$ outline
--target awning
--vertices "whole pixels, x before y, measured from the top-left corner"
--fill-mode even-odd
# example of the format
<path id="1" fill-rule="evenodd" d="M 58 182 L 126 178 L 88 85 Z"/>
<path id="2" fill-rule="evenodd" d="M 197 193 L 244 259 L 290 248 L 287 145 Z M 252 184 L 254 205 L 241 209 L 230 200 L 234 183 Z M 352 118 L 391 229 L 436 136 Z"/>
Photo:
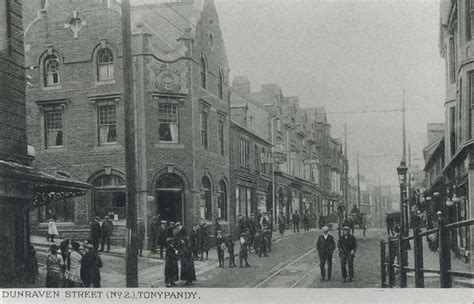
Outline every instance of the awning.
<path id="1" fill-rule="evenodd" d="M 36 168 L 31 167 L 14 162 L 0 160 L 0 178 L 4 178 L 17 181 L 24 184 L 28 184 L 34 198 L 29 207 L 37 207 L 45 204 L 51 202 L 64 199 L 70 197 L 78 196 L 86 194 L 92 187 L 90 184 L 76 180 L 63 176 L 55 175 L 47 173 Z"/>

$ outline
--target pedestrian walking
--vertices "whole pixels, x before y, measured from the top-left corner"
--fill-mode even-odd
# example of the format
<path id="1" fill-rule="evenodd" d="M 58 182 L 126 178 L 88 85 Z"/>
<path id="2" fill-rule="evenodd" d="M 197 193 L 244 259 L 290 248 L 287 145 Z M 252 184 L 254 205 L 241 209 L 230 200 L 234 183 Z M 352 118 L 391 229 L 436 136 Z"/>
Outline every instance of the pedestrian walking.
<path id="1" fill-rule="evenodd" d="M 105 252 L 109 252 L 110 250 L 110 246 L 112 234 L 114 227 L 114 226 L 111 220 L 110 222 L 109 216 L 105 216 L 105 219 L 103 223 L 102 224 L 102 237 L 101 250 L 99 251 L 104 251 L 104 245 L 107 244 L 107 251 Z"/>
<path id="2" fill-rule="evenodd" d="M 65 279 L 66 279 L 66 288 L 82 287 L 81 275 L 80 271 L 81 269 L 81 265 L 83 254 L 80 250 L 80 243 L 72 241 L 70 245 L 70 251 L 67 258 L 66 265 Z"/>
<path id="3" fill-rule="evenodd" d="M 304 231 L 309 231 L 309 228 L 310 220 L 308 212 L 306 211 L 303 216 L 303 225 Z"/>
<path id="4" fill-rule="evenodd" d="M 208 243 L 209 237 L 206 223 L 202 223 L 198 231 L 198 232 L 199 252 L 201 261 L 203 260 L 204 253 L 206 253 L 206 260 L 208 260 L 208 250 L 209 252 Z"/>
<path id="5" fill-rule="evenodd" d="M 181 263 L 180 280 L 185 281 L 185 285 L 191 285 L 196 279 L 194 260 L 189 237 L 185 236 L 182 241 L 183 243 L 182 247 L 183 249 L 181 253 Z"/>
<path id="6" fill-rule="evenodd" d="M 322 229 L 323 234 L 320 235 L 317 240 L 316 247 L 318 252 L 320 264 L 321 281 L 326 281 L 324 280 L 330 281 L 332 272 L 332 259 L 333 253 L 336 248 L 336 245 L 333 237 L 329 233 L 329 229 L 326 225 Z M 325 267 L 325 266 L 327 263 L 327 273 Z"/>
<path id="7" fill-rule="evenodd" d="M 159 221 L 157 216 L 156 215 L 151 219 L 150 224 L 150 234 L 151 246 L 150 250 L 152 255 L 156 254 L 157 253 L 158 239 L 159 241 L 158 236 L 159 234 L 158 229 L 161 223 Z"/>
<path id="8" fill-rule="evenodd" d="M 245 266 L 243 267 L 250 267 L 249 263 L 248 262 L 248 255 L 249 247 L 248 240 L 248 236 L 246 233 L 242 233 L 240 236 L 240 246 L 239 259 L 240 261 L 239 268 L 242 267 L 243 262 L 245 262 Z"/>
<path id="9" fill-rule="evenodd" d="M 137 247 L 139 256 L 141 257 L 143 256 L 143 252 L 145 236 L 145 227 L 142 221 L 142 218 L 138 218 L 137 221 Z"/>
<path id="10" fill-rule="evenodd" d="M 178 253 L 179 253 L 174 244 L 174 238 L 167 238 L 166 242 L 167 244 L 165 260 L 165 281 L 166 287 L 176 286 L 176 281 L 178 281 L 179 270 L 178 267 Z"/>
<path id="11" fill-rule="evenodd" d="M 182 239 L 186 236 L 186 232 L 180 221 L 177 221 L 175 225 L 173 231 L 173 235 L 174 243 L 176 244 L 176 248 L 179 250 L 181 250 L 182 243 Z"/>
<path id="12" fill-rule="evenodd" d="M 30 284 L 34 284 L 35 282 L 36 277 L 39 273 L 38 263 L 36 255 L 36 251 L 34 247 L 35 246 L 29 245 L 28 247 L 26 265 L 26 278 L 28 283 Z"/>
<path id="13" fill-rule="evenodd" d="M 158 233 L 157 237 L 158 239 L 158 244 L 160 248 L 160 258 L 163 259 L 163 253 L 164 249 L 166 246 L 167 233 L 168 233 L 167 221 L 166 220 L 162 220 L 160 226 L 159 226 L 157 231 Z"/>
<path id="14" fill-rule="evenodd" d="M 299 226 L 300 218 L 297 210 L 296 209 L 292 216 L 292 221 L 293 225 L 294 233 L 298 232 L 299 234 Z"/>
<path id="15" fill-rule="evenodd" d="M 341 266 L 343 281 L 346 282 L 347 274 L 347 269 L 349 273 L 349 281 L 352 282 L 354 277 L 354 264 L 353 266 L 354 261 L 355 253 L 357 249 L 357 244 L 356 240 L 354 236 L 350 234 L 350 228 L 347 226 L 343 226 L 343 235 L 339 238 L 338 243 L 339 254 L 341 261 Z"/>
<path id="16" fill-rule="evenodd" d="M 58 288 L 63 287 L 63 281 L 64 277 L 63 273 L 64 261 L 61 255 L 58 251 L 58 246 L 54 244 L 50 246 L 50 252 L 47 257 L 46 262 L 47 273 L 46 278 L 46 288 Z"/>
<path id="17" fill-rule="evenodd" d="M 255 251 L 255 254 L 260 256 L 261 249 L 262 245 L 262 241 L 263 235 L 261 229 L 258 228 L 253 239 L 253 243 L 252 244 Z"/>
<path id="18" fill-rule="evenodd" d="M 233 236 L 231 235 L 229 235 L 226 241 L 226 246 L 228 251 L 229 257 L 229 268 L 236 267 L 235 263 L 234 248 L 234 244 Z"/>
<path id="19" fill-rule="evenodd" d="M 54 237 L 59 235 L 56 224 L 55 219 L 51 217 L 48 221 L 48 232 L 47 241 L 50 242 L 54 242 Z"/>
<path id="20" fill-rule="evenodd" d="M 100 218 L 96 216 L 92 222 L 91 221 L 90 230 L 90 239 L 92 243 L 93 247 L 93 249 L 96 253 L 98 251 L 100 238 L 102 237 L 102 232 L 101 227 L 99 222 Z"/>
<path id="21" fill-rule="evenodd" d="M 93 244 L 86 244 L 85 248 L 85 252 L 82 258 L 81 263 L 80 276 L 84 287 L 90 287 L 101 288 L 101 282 L 100 269 L 103 265 L 99 255 L 93 250 Z"/>
<path id="22" fill-rule="evenodd" d="M 219 263 L 219 267 L 224 267 L 224 260 L 225 246 L 225 241 L 221 230 L 219 230 L 217 231 L 216 242 L 216 246 Z"/>
<path id="23" fill-rule="evenodd" d="M 245 220 L 242 215 L 243 214 L 238 214 L 237 225 L 237 235 L 244 233 L 247 228 L 247 224 Z"/>
<path id="24" fill-rule="evenodd" d="M 279 214 L 278 219 L 278 226 L 280 234 L 283 235 L 285 231 L 285 220 L 283 215 L 281 214 Z"/>
<path id="25" fill-rule="evenodd" d="M 256 222 L 256 217 L 253 213 L 251 216 L 251 217 L 246 220 L 246 226 L 249 232 L 249 246 L 254 248 L 256 251 L 255 243 L 256 231 L 259 230 L 259 226 L 257 220 Z"/>

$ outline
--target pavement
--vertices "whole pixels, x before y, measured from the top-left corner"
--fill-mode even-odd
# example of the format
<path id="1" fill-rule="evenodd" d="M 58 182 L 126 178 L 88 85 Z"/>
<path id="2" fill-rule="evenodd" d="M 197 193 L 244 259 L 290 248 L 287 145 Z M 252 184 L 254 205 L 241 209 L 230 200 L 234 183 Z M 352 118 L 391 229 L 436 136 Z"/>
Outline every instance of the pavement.
<path id="1" fill-rule="evenodd" d="M 111 246 L 109 252 L 98 252 L 104 265 L 101 271 L 102 287 L 126 287 L 125 266 L 126 248 L 121 246 Z M 138 257 L 139 287 L 148 287 L 152 288 L 157 287 L 164 287 L 164 259 L 160 259 L 159 254 L 154 255 L 148 250 L 144 250 L 143 257 Z M 45 262 L 48 252 L 49 246 L 54 243 L 48 242 L 45 237 L 32 235 L 30 237 L 31 244 L 35 247 L 40 268 L 40 274 L 36 282 L 33 287 L 43 287 L 45 283 L 44 279 L 46 274 Z M 218 268 L 218 259 L 215 247 L 210 248 L 208 258 L 204 257 L 203 261 L 197 259 L 195 262 L 195 269 L 197 278 L 206 278 L 203 274 Z M 274 232 L 272 238 L 272 243 L 278 242 L 282 240 L 291 237 L 294 233 L 288 229 L 282 236 L 279 232 Z M 235 255 L 239 255 L 240 245 L 236 240 L 234 249 Z M 63 238 L 55 238 L 54 244 L 59 245 Z M 226 260 L 229 258 L 226 251 Z"/>

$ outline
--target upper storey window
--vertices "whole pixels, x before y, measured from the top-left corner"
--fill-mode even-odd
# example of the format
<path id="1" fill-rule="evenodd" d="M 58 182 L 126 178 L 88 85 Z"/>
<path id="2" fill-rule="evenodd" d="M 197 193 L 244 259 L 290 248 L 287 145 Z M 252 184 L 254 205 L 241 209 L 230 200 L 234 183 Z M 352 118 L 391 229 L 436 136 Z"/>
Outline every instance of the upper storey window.
<path id="1" fill-rule="evenodd" d="M 472 36 L 474 32 L 474 27 L 473 29 L 474 23 L 474 0 L 465 0 L 466 2 L 465 15 L 466 23 L 466 40 L 472 40 Z"/>
<path id="2" fill-rule="evenodd" d="M 204 57 L 202 57 L 201 60 L 200 66 L 201 80 L 201 84 L 202 88 L 206 89 L 207 87 L 207 69 L 206 62 Z"/>
<path id="3" fill-rule="evenodd" d="M 98 81 L 111 80 L 114 78 L 114 63 L 113 61 L 114 59 L 112 51 L 108 48 L 104 48 L 100 49 L 97 55 L 97 65 Z"/>
<path id="4" fill-rule="evenodd" d="M 44 78 L 45 86 L 56 86 L 60 84 L 60 64 L 57 56 L 53 54 L 51 55 L 50 55 L 45 58 L 44 67 Z"/>
<path id="5" fill-rule="evenodd" d="M 222 71 L 223 70 L 219 69 L 219 73 L 218 77 L 219 75 L 218 84 L 218 96 L 220 100 L 223 100 L 223 78 Z"/>

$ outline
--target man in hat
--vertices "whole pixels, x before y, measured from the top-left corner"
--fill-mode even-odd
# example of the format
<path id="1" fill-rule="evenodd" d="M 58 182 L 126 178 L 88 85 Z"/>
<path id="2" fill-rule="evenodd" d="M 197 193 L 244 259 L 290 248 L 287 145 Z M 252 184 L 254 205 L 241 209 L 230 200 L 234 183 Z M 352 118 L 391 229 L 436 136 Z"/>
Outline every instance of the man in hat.
<path id="1" fill-rule="evenodd" d="M 105 216 L 105 219 L 103 223 L 102 224 L 102 237 L 101 250 L 99 251 L 104 251 L 104 245 L 106 242 L 107 246 L 107 252 L 111 251 L 110 250 L 110 246 L 111 238 L 114 227 L 112 221 L 110 221 L 109 216 Z"/>
<path id="2" fill-rule="evenodd" d="M 167 233 L 167 221 L 162 219 L 160 225 L 157 230 L 157 234 L 158 244 L 160 248 L 160 258 L 163 258 L 163 251 L 166 245 Z"/>
<path id="3" fill-rule="evenodd" d="M 239 235 L 244 232 L 246 231 L 247 225 L 245 219 L 244 219 L 242 214 L 238 214 L 237 224 L 237 228 L 238 234 Z"/>
<path id="4" fill-rule="evenodd" d="M 101 228 L 99 221 L 100 218 L 97 215 L 91 223 L 90 228 L 90 237 L 94 251 L 97 252 L 99 245 L 99 241 L 102 235 Z"/>
<path id="5" fill-rule="evenodd" d="M 229 257 L 229 268 L 236 267 L 235 263 L 234 248 L 234 240 L 232 235 L 230 235 L 227 237 L 226 246 L 228 251 Z"/>
<path id="6" fill-rule="evenodd" d="M 223 237 L 222 232 L 223 231 L 219 230 L 217 232 L 216 240 L 216 244 L 217 252 L 219 263 L 219 267 L 224 267 L 224 253 L 226 245 L 225 246 L 225 241 Z"/>
<path id="7" fill-rule="evenodd" d="M 298 232 L 299 234 L 299 226 L 300 218 L 297 210 L 296 209 L 292 215 L 292 218 L 294 233 Z"/>
<path id="8" fill-rule="evenodd" d="M 343 235 L 339 238 L 338 243 L 339 254 L 341 261 L 341 266 L 343 281 L 346 282 L 347 274 L 347 267 L 349 274 L 349 281 L 351 282 L 353 281 L 354 273 L 353 260 L 355 256 L 355 253 L 357 249 L 357 244 L 356 240 L 354 236 L 350 234 L 350 228 L 347 226 L 343 226 Z"/>
<path id="9" fill-rule="evenodd" d="M 248 234 L 246 233 L 242 233 L 240 236 L 240 243 L 239 262 L 240 260 L 239 268 L 242 267 L 242 262 L 245 261 L 245 266 L 243 267 L 250 267 L 249 263 L 248 262 L 248 253 L 249 249 L 248 238 Z"/>
<path id="10" fill-rule="evenodd" d="M 320 264 L 321 281 L 325 281 L 325 280 L 329 281 L 331 279 L 332 269 L 332 257 L 333 253 L 336 248 L 335 242 L 333 237 L 329 233 L 329 228 L 325 225 L 322 229 L 323 234 L 319 236 L 316 243 L 316 247 L 318 252 Z M 327 262 L 327 271 L 326 273 L 325 265 Z"/>
<path id="11" fill-rule="evenodd" d="M 209 235 L 207 230 L 207 226 L 205 222 L 204 222 L 200 225 L 200 229 L 198 231 L 199 253 L 200 251 L 201 256 L 201 260 L 203 260 L 204 252 L 206 253 L 206 260 L 208 259 L 208 255 L 209 249 L 208 247 Z"/>
<path id="12" fill-rule="evenodd" d="M 183 227 L 180 221 L 178 221 L 177 223 L 176 221 L 175 227 L 173 230 L 173 239 L 175 240 L 175 244 L 178 250 L 182 249 L 181 248 L 182 240 L 186 235 L 185 229 Z"/>
<path id="13" fill-rule="evenodd" d="M 80 274 L 84 287 L 94 287 L 98 288 L 101 287 L 101 279 L 99 267 L 100 269 L 103 265 L 102 262 L 98 254 L 94 252 L 92 244 L 86 244 L 85 249 L 85 253 L 81 261 L 81 265 Z"/>
<path id="14" fill-rule="evenodd" d="M 158 237 L 158 228 L 160 225 L 160 223 L 157 215 L 156 215 L 151 219 L 150 226 L 151 249 L 151 253 L 152 255 L 157 253 Z"/>

